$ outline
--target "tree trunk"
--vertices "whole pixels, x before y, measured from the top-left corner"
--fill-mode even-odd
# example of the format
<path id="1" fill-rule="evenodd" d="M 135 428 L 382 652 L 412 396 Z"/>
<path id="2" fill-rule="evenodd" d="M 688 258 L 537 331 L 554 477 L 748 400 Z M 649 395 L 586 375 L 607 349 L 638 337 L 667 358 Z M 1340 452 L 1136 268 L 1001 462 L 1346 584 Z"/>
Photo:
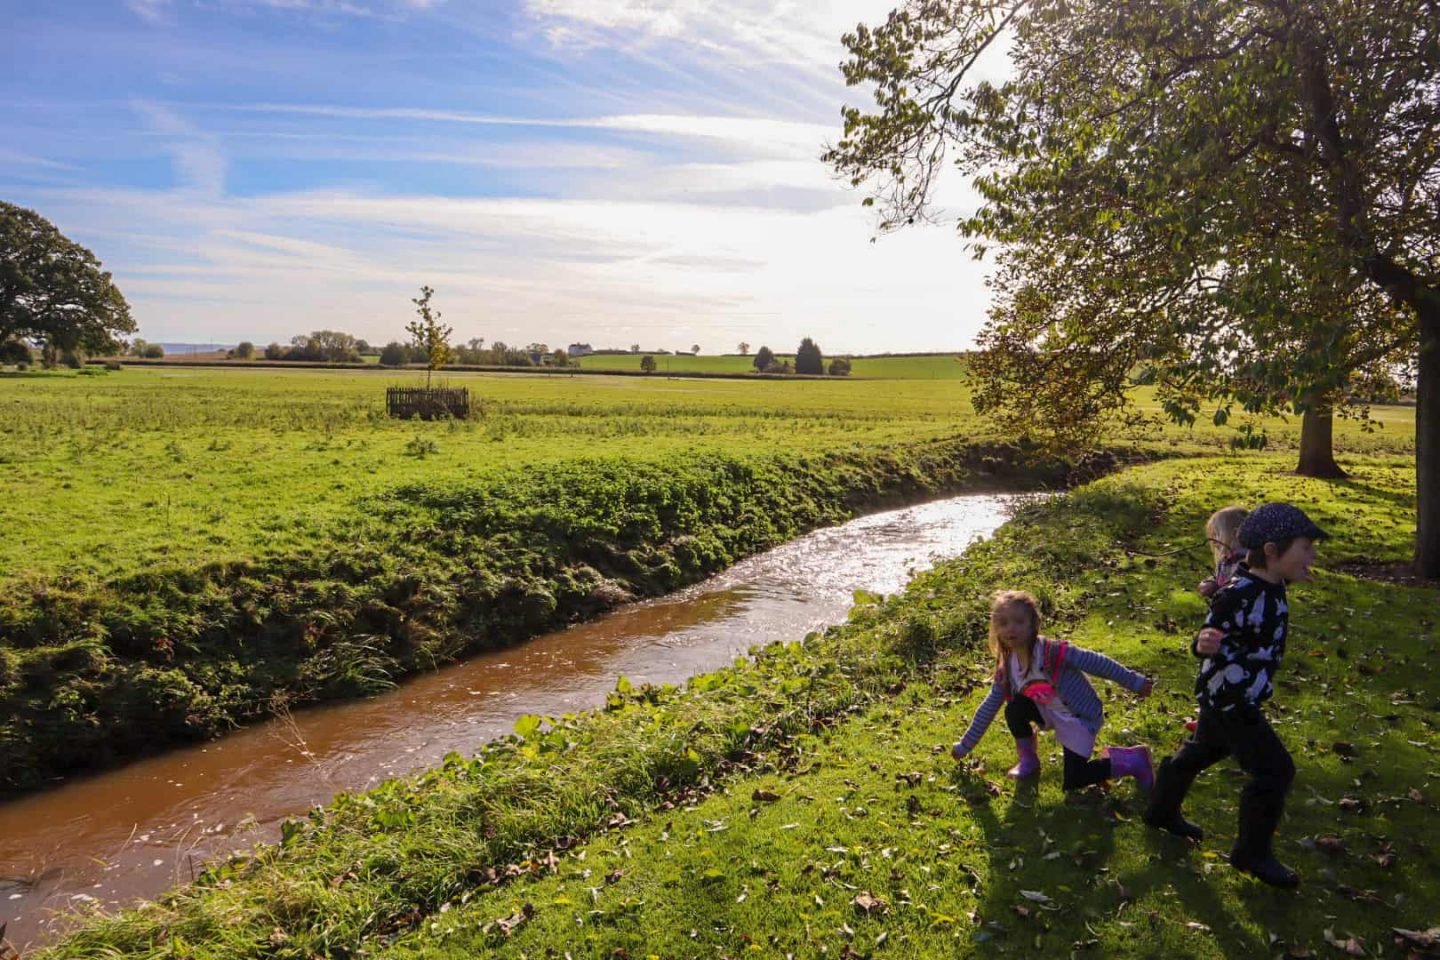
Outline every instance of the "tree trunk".
<path id="1" fill-rule="evenodd" d="M 1302 476 L 1329 479 L 1345 479 L 1348 475 L 1335 460 L 1333 450 L 1333 409 L 1325 402 L 1305 406 L 1302 421 L 1299 461 L 1296 472 Z"/>
<path id="2" fill-rule="evenodd" d="M 1416 423 L 1417 532 L 1415 554 L 1415 570 L 1421 577 L 1440 578 L 1440 292 L 1431 292 L 1429 296 L 1422 297 L 1417 309 L 1420 325 Z"/>

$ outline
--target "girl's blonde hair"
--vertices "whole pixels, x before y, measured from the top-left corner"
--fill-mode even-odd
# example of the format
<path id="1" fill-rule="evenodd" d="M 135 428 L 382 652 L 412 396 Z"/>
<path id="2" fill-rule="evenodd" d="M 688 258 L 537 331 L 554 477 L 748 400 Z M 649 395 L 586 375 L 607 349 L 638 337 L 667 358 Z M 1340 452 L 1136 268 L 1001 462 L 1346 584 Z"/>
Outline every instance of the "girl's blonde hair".
<path id="1" fill-rule="evenodd" d="M 1214 512 L 1205 523 L 1205 533 L 1215 561 L 1219 562 L 1235 548 L 1239 529 L 1249 513 L 1246 509 L 1237 505 L 1231 505 Z"/>
<path id="2" fill-rule="evenodd" d="M 1038 635 L 1041 621 L 1038 600 L 1029 592 L 1017 590 L 1004 590 L 996 593 L 992 600 L 988 638 L 989 648 L 996 660 L 996 669 L 1003 672 L 1007 650 L 999 638 L 995 626 L 995 617 L 1000 610 L 1013 606 L 1020 607 L 1027 611 L 1031 625 L 1030 641 L 1021 649 L 1014 651 L 1021 661 L 1022 668 L 1028 670 L 1031 650 Z"/>

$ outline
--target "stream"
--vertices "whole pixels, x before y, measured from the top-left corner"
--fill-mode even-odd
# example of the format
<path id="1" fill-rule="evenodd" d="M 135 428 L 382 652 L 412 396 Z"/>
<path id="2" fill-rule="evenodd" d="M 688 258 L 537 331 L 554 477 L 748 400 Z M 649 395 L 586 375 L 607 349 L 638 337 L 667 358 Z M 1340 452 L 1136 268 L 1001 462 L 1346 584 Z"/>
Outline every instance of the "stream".
<path id="1" fill-rule="evenodd" d="M 0 806 L 0 920 L 10 941 L 22 950 L 54 938 L 73 907 L 129 905 L 196 876 L 208 858 L 278 839 L 280 822 L 344 791 L 357 791 L 437 764 L 452 750 L 468 756 L 489 740 L 508 733 L 523 713 L 555 716 L 599 706 L 622 673 L 634 683 L 676 683 L 726 665 L 755 645 L 794 639 L 845 618 L 857 588 L 887 594 L 901 590 L 913 572 L 957 553 L 1004 522 L 1009 495 L 967 495 L 867 516 L 807 535 L 746 560 L 711 579 L 666 597 L 625 607 L 598 619 L 404 680 L 397 688 L 370 699 L 315 706 L 236 731 L 219 740 L 169 752 Z"/>

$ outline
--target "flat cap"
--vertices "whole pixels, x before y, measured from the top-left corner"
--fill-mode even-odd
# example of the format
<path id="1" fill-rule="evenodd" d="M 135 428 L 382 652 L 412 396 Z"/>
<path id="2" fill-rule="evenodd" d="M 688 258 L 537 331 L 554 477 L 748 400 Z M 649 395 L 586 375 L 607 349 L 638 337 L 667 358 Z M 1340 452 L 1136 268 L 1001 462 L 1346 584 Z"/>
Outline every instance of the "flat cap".
<path id="1" fill-rule="evenodd" d="M 1269 542 L 1276 543 L 1298 537 L 1305 537 L 1315 540 L 1327 538 L 1328 534 L 1310 519 L 1302 510 L 1288 503 L 1265 503 L 1252 510 L 1242 524 L 1238 532 L 1239 543 L 1246 548 L 1258 548 Z"/>

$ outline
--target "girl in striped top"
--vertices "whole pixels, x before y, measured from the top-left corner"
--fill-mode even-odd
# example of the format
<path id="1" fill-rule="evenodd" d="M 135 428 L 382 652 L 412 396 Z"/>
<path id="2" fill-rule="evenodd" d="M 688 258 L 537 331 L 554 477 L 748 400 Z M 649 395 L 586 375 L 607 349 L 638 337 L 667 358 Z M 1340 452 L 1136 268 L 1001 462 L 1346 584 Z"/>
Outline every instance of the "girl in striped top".
<path id="1" fill-rule="evenodd" d="M 1004 703 L 1006 723 L 1016 742 L 1019 763 L 1007 772 L 1014 779 L 1032 778 L 1041 771 L 1035 738 L 1037 730 L 1053 730 L 1064 751 L 1063 788 L 1070 790 L 1112 779 L 1130 776 L 1146 791 L 1154 781 L 1148 747 L 1109 747 L 1105 757 L 1092 759 L 1096 738 L 1103 720 L 1103 706 L 1085 674 L 1092 674 L 1118 683 L 1142 697 L 1149 696 L 1154 682 L 1103 655 L 1041 636 L 1039 607 L 1033 595 L 1022 591 L 1001 591 L 992 602 L 988 642 L 997 662 L 991 688 L 961 740 L 952 746 L 952 756 L 959 761 L 972 751 Z"/>

